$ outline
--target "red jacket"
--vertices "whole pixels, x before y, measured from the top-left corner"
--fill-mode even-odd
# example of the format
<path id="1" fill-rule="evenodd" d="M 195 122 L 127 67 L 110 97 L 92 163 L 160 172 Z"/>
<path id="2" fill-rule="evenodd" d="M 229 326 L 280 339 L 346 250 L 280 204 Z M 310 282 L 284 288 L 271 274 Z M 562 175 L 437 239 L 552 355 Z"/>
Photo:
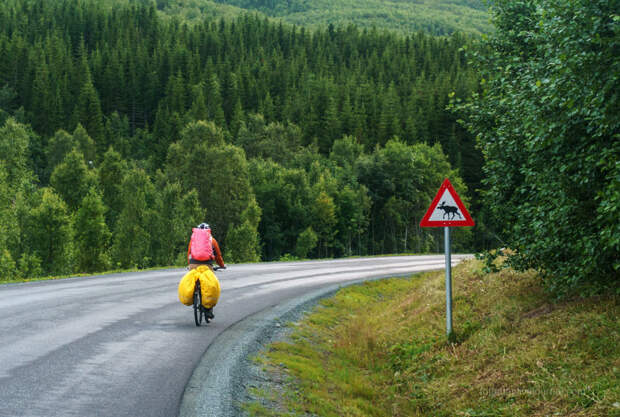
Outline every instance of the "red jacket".
<path id="1" fill-rule="evenodd" d="M 215 257 L 215 260 L 220 267 L 225 267 L 225 263 L 224 263 L 218 243 L 215 238 L 212 237 L 212 241 L 213 249 Z M 191 238 L 188 247 L 188 263 L 191 259 L 190 254 L 192 242 L 192 239 Z"/>

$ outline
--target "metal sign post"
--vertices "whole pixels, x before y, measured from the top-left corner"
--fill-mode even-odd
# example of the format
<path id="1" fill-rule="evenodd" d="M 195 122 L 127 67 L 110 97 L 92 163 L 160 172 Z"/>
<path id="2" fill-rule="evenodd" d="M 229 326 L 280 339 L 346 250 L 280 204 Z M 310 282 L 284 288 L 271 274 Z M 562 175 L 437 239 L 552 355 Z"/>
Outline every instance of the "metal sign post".
<path id="1" fill-rule="evenodd" d="M 446 301 L 446 331 L 449 339 L 453 333 L 452 320 L 452 293 L 451 270 L 450 229 L 450 227 L 471 226 L 476 225 L 449 180 L 445 179 L 429 208 L 420 223 L 420 227 L 444 227 L 445 253 Z"/>
<path id="2" fill-rule="evenodd" d="M 451 273 L 451 261 L 450 238 L 450 227 L 444 227 L 445 255 L 445 272 L 446 294 L 446 331 L 449 338 L 452 333 L 452 296 Z"/>

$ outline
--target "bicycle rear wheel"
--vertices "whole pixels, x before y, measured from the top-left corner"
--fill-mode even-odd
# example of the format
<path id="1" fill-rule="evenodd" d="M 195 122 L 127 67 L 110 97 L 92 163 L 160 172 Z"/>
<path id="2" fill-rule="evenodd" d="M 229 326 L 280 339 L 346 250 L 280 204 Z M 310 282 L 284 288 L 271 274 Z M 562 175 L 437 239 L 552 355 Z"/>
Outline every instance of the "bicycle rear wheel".
<path id="1" fill-rule="evenodd" d="M 194 292 L 193 301 L 193 305 L 195 322 L 196 326 L 200 326 L 202 321 L 203 316 L 201 302 L 201 295 L 199 283 L 197 281 L 196 286 Z"/>

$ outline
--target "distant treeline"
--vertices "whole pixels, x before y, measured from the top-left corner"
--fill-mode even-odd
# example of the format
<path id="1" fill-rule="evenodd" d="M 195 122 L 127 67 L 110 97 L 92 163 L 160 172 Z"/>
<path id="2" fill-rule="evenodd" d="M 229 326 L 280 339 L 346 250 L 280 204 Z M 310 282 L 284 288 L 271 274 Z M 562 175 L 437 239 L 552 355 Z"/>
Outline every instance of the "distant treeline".
<path id="1" fill-rule="evenodd" d="M 277 259 L 284 256 L 315 257 L 439 250 L 434 234 L 416 227 L 442 179 L 449 176 L 463 197 L 480 182 L 480 157 L 470 134 L 458 126 L 453 115 L 444 109 L 451 97 L 467 97 L 477 85 L 476 75 L 468 67 L 461 49 L 469 43 L 467 37 L 436 38 L 420 33 L 405 37 L 350 27 L 311 32 L 246 15 L 233 20 L 208 20 L 192 26 L 158 16 L 154 5 L 109 9 L 95 2 L 7 0 L 0 7 L 0 187 L 4 187 L 0 204 L 0 253 L 13 275 L 73 272 L 117 267 L 162 265 L 181 261 L 191 226 L 207 219 L 231 260 Z M 462 230 L 455 243 L 461 250 L 474 244 L 471 232 Z"/>

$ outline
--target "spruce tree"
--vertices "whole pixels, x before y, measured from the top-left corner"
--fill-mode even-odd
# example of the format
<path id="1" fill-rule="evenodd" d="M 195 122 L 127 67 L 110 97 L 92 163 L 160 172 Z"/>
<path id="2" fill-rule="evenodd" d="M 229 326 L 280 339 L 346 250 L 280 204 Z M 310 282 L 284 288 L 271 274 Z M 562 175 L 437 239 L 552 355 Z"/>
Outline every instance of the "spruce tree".
<path id="1" fill-rule="evenodd" d="M 190 121 L 196 121 L 201 120 L 206 121 L 209 117 L 204 92 L 204 85 L 200 83 L 193 86 L 192 91 L 192 104 L 190 109 L 187 113 L 186 118 Z"/>
<path id="2" fill-rule="evenodd" d="M 32 113 L 33 127 L 42 134 L 47 135 L 51 135 L 57 122 L 54 106 L 54 100 L 55 90 L 52 90 L 53 87 L 45 58 L 42 51 L 39 51 L 38 58 L 36 65 L 36 72 L 32 88 L 32 102 L 30 108 Z"/>
<path id="3" fill-rule="evenodd" d="M 88 134 L 94 141 L 98 152 L 103 152 L 107 147 L 105 141 L 105 134 L 103 120 L 103 116 L 100 103 L 97 92 L 90 78 L 90 74 L 87 73 L 85 82 L 80 91 L 76 108 L 77 120 L 86 130 Z"/>
<path id="4" fill-rule="evenodd" d="M 214 120 L 215 124 L 221 127 L 226 127 L 226 119 L 222 105 L 222 97 L 220 83 L 218 79 L 217 74 L 213 73 L 209 78 L 207 84 L 207 108 L 210 120 Z"/>

